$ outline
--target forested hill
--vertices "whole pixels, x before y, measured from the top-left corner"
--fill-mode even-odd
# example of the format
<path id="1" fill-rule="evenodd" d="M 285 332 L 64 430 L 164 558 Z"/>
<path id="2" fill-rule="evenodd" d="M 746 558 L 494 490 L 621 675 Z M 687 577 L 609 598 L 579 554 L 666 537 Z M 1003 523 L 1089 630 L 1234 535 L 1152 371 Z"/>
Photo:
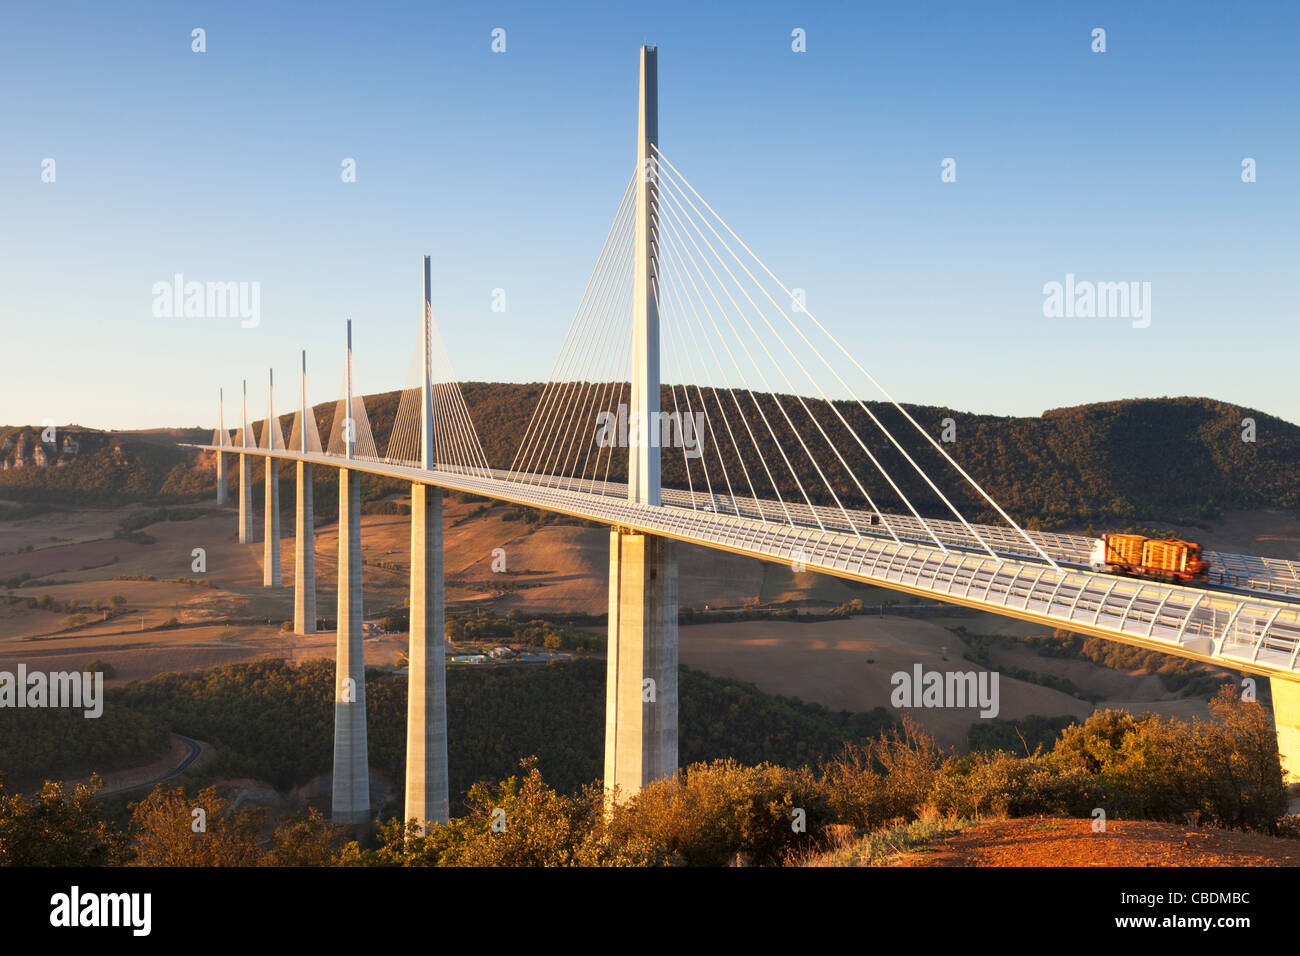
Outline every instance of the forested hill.
<path id="1" fill-rule="evenodd" d="M 1037 527 L 1142 522 L 1200 523 L 1228 509 L 1300 508 L 1300 427 L 1261 412 L 1203 397 L 1119 401 L 1049 410 L 1040 417 L 998 417 L 925 406 L 907 408 L 931 436 L 954 438 L 942 446 L 1013 515 Z M 785 500 L 802 501 L 798 485 L 783 467 L 779 444 L 815 503 L 834 504 L 817 475 L 785 421 L 782 408 L 805 427 L 803 434 L 843 502 L 860 505 L 862 494 L 811 426 L 797 399 L 788 396 L 751 398 L 691 391 L 709 412 L 703 459 L 686 460 L 679 449 L 664 449 L 664 485 L 687 487 L 687 464 L 696 491 L 707 485 L 700 461 L 709 463 L 707 482 L 716 490 L 747 494 L 746 472 L 760 496 L 775 497 L 740 415 L 742 411 Z M 52 501 L 180 499 L 209 494 L 214 477 L 211 462 L 161 443 L 159 433 L 116 435 L 82 442 L 93 453 L 63 457 L 63 465 L 40 468 L 28 467 L 0 471 L 0 498 Z M 911 501 L 925 513 L 942 517 L 945 507 L 871 420 L 869 409 L 968 517 L 991 520 L 990 511 L 892 405 L 839 403 L 834 411 L 825 402 L 805 402 L 877 504 L 888 511 L 904 508 L 842 422 L 847 420 Z M 462 389 L 491 465 L 507 468 L 513 461 L 543 389 L 540 384 L 470 383 Z M 366 402 L 378 448 L 385 449 L 401 393 L 368 395 Z M 314 408 L 323 439 L 330 434 L 336 405 L 329 403 Z M 583 455 L 596 437 L 594 410 L 584 414 Z M 626 474 L 626 450 L 613 449 L 609 475 Z M 726 436 L 723 412 L 746 449 L 738 458 Z M 0 437 L 35 436 L 37 429 L 0 429 Z M 1243 441 L 1243 419 L 1254 420 L 1254 441 Z M 673 396 L 665 387 L 662 407 L 673 409 Z M 287 435 L 292 418 L 281 419 Z"/>
<path id="2" fill-rule="evenodd" d="M 1119 401 L 1048 410 L 1040 417 L 1001 417 L 928 406 L 907 406 L 907 410 L 936 440 L 943 437 L 946 419 L 953 420 L 944 449 L 1012 515 L 1045 528 L 1069 524 L 1144 520 L 1198 524 L 1228 509 L 1300 508 L 1300 427 L 1261 412 L 1205 398 L 1186 397 Z M 463 388 L 490 461 L 506 465 L 512 460 L 541 391 L 540 386 L 469 383 Z M 964 513 L 996 521 L 985 504 L 892 406 L 884 403 L 865 404 Z M 919 476 L 855 402 L 836 406 L 905 494 L 925 513 L 950 517 Z M 834 504 L 829 494 L 812 492 L 821 483 L 772 400 L 761 401 L 762 417 L 740 402 L 774 472 L 784 462 L 761 422 L 769 422 L 815 503 Z M 868 457 L 823 402 L 805 401 L 881 509 L 902 511 L 905 506 L 889 490 Z M 844 502 L 861 501 L 861 495 L 810 426 L 801 433 Z M 773 497 L 757 478 L 764 471 L 725 392 L 732 429 L 751 450 L 745 461 L 761 496 Z M 664 485 L 686 488 L 686 469 L 681 451 L 663 450 Z M 723 433 L 714 396 L 706 389 L 702 395 L 715 431 Z M 804 414 L 797 399 L 781 395 L 782 405 L 797 423 Z M 729 458 L 727 471 L 738 495 L 744 471 Z M 787 500 L 801 500 L 793 479 L 777 482 Z M 1243 418 L 1254 420 L 1254 442 L 1243 441 Z M 690 463 L 694 489 L 703 488 L 698 460 Z M 714 490 L 725 487 L 720 467 L 709 469 Z M 715 460 L 712 438 L 704 438 L 705 461 Z M 626 469 L 626 455 L 615 457 L 611 475 Z M 666 388 L 662 408 L 674 408 Z"/>

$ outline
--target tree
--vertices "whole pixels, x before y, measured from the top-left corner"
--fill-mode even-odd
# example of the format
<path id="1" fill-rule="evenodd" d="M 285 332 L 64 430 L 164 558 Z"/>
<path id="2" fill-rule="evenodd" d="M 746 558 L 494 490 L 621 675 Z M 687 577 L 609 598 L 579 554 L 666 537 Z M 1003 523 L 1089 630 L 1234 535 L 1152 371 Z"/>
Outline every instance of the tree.
<path id="1" fill-rule="evenodd" d="M 145 799 L 132 806 L 131 831 L 136 843 L 133 864 L 147 866 L 243 866 L 258 865 L 263 862 L 264 852 L 258 845 L 257 837 L 265 819 L 265 809 L 235 808 L 212 786 L 200 790 L 195 797 L 188 797 L 182 787 L 166 791 L 160 784 Z"/>
<path id="2" fill-rule="evenodd" d="M 104 866 L 122 849 L 121 836 L 103 819 L 101 805 L 94 800 L 94 793 L 102 787 L 102 781 L 95 775 L 89 785 L 78 785 L 69 793 L 61 782 L 47 781 L 39 792 L 31 796 L 6 793 L 0 780 L 0 866 Z"/>
<path id="3" fill-rule="evenodd" d="M 337 864 L 346 828 L 329 824 L 317 809 L 311 808 L 305 817 L 296 817 L 283 821 L 275 830 L 272 849 L 266 860 L 268 866 L 328 866 Z"/>

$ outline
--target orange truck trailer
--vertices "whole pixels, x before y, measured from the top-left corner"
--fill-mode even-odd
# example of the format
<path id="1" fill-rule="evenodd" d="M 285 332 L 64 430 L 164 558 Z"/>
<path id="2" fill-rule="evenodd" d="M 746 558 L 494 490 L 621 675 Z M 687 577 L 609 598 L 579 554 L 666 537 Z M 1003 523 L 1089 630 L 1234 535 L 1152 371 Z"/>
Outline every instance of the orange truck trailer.
<path id="1" fill-rule="evenodd" d="M 1210 564 L 1203 559 L 1200 544 L 1179 540 L 1156 539 L 1134 534 L 1109 534 L 1094 542 L 1090 563 L 1093 570 L 1149 578 L 1172 583 L 1207 580 Z"/>

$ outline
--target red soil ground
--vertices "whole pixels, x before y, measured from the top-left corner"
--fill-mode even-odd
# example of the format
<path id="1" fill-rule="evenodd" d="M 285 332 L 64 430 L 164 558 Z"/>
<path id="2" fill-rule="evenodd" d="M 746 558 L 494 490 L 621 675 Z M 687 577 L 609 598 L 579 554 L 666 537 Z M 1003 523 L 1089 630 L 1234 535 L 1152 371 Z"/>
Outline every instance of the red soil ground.
<path id="1" fill-rule="evenodd" d="M 897 860 L 899 866 L 1103 866 L 1300 866 L 1300 839 L 1280 838 L 1259 834 L 1139 821 L 1108 821 L 1104 833 L 1093 833 L 1091 820 L 1033 817 L 980 824 Z"/>

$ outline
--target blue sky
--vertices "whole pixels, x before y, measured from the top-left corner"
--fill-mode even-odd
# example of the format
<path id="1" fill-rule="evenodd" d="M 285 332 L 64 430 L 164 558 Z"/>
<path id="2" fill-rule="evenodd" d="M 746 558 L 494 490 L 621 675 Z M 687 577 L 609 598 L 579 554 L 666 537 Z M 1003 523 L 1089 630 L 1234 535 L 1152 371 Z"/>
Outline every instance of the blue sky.
<path id="1" fill-rule="evenodd" d="M 899 399 L 1007 415 L 1128 397 L 1205 394 L 1300 422 L 1295 290 L 1300 162 L 1294 46 L 1300 14 L 1285 4 L 1125 4 L 575 3 L 271 5 L 228 3 L 8 5 L 0 32 L 0 352 L 0 423 L 74 422 L 101 427 L 214 424 L 217 387 L 226 388 L 229 419 L 242 377 L 260 414 L 268 366 L 287 384 L 306 346 L 313 401 L 338 397 L 345 315 L 354 318 L 358 380 L 366 392 L 402 386 L 419 319 L 420 256 L 433 255 L 434 313 L 461 379 L 533 381 L 547 377 L 634 163 L 638 45 L 659 44 L 661 147 L 748 243 Z M 1086 280 L 1151 282 L 1151 327 L 1135 330 L 1126 319 L 1044 318 L 1042 286 L 1069 273 Z M 262 321 L 248 330 L 235 319 L 154 317 L 151 287 L 177 273 L 199 281 L 259 281 Z M 957 182 L 940 183 L 942 158 L 957 159 Z M 1242 158 L 1257 160 L 1258 182 L 1241 182 Z M 1092 28 L 1107 30 L 1107 52 L 1090 51 Z M 357 183 L 340 181 L 343 158 L 356 158 Z M 191 52 L 192 28 L 206 30 L 207 53 Z M 807 53 L 791 52 L 793 28 L 807 31 Z M 491 30 L 505 28 L 507 52 L 491 52 Z M 507 312 L 491 312 L 493 288 L 507 290 Z M 56 182 L 41 183 L 43 158 L 56 160 Z"/>

